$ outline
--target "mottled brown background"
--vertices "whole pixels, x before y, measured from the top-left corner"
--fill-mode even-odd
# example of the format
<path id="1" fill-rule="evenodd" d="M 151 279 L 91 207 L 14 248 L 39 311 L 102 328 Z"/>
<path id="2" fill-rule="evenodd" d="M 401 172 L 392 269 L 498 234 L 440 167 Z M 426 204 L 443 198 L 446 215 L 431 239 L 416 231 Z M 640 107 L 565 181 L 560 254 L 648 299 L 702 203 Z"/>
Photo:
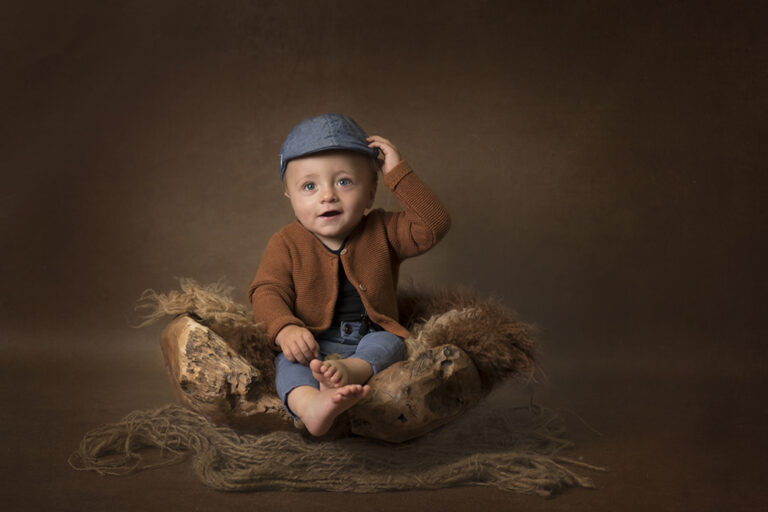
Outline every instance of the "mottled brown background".
<path id="1" fill-rule="evenodd" d="M 312 510 L 341 506 L 367 510 L 504 510 L 763 510 L 765 506 L 766 350 L 766 174 L 765 155 L 768 71 L 764 10 L 759 2 L 539 2 L 163 1 L 133 2 L 1 2 L 0 151 L 3 291 L 0 297 L 1 501 L 5 510 Z M 551 501 L 480 488 L 358 496 L 323 493 L 221 494 L 199 485 L 189 464 L 119 479 L 71 471 L 65 461 L 85 431 L 137 408 L 155 407 L 171 400 L 157 344 L 160 327 L 134 331 L 134 301 L 146 287 L 169 291 L 181 275 L 208 282 L 224 277 L 242 301 L 268 235 L 292 219 L 277 178 L 277 153 L 287 131 L 303 117 L 331 111 L 347 112 L 370 132 L 390 137 L 451 210 L 455 224 L 443 244 L 404 266 L 403 277 L 419 286 L 466 285 L 495 296 L 541 327 L 548 382 L 537 389 L 540 402 L 564 409 L 578 456 L 611 469 L 594 475 L 599 491 L 571 491 Z M 391 196 L 381 192 L 379 205 L 397 207 Z M 577 414 L 603 435 L 587 430 Z"/>

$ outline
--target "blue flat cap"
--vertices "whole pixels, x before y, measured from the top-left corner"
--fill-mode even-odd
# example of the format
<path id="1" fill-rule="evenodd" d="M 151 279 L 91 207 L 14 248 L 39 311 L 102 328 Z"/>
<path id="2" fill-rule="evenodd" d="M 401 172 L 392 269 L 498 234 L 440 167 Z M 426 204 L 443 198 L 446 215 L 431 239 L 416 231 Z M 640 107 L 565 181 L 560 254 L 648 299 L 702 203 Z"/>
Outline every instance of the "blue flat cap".
<path id="1" fill-rule="evenodd" d="M 290 160 L 328 150 L 345 150 L 354 151 L 374 158 L 378 157 L 378 149 L 368 147 L 367 135 L 357 123 L 347 116 L 340 114 L 324 114 L 314 117 L 305 119 L 293 128 L 282 145 L 280 156 L 280 179 L 283 180 L 287 164 Z"/>

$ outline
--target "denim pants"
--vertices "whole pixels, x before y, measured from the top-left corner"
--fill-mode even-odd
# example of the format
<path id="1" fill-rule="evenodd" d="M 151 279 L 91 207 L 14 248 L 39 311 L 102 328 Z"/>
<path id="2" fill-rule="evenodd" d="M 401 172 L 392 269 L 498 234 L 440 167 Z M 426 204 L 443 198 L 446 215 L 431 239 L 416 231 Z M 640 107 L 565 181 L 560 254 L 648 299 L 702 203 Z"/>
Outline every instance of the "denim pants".
<path id="1" fill-rule="evenodd" d="M 352 357 L 362 359 L 371 365 L 374 375 L 396 362 L 404 359 L 406 354 L 404 343 L 400 337 L 383 330 L 377 330 L 376 326 L 367 327 L 360 321 L 342 321 L 340 325 L 329 329 L 315 336 L 320 352 L 319 359 L 323 360 L 331 354 L 337 354 L 343 358 Z M 310 367 L 297 363 L 291 362 L 280 352 L 276 357 L 276 387 L 278 395 L 288 411 L 293 415 L 287 404 L 287 395 L 295 388 L 301 386 L 311 386 L 319 390 L 319 383 L 313 376 Z"/>

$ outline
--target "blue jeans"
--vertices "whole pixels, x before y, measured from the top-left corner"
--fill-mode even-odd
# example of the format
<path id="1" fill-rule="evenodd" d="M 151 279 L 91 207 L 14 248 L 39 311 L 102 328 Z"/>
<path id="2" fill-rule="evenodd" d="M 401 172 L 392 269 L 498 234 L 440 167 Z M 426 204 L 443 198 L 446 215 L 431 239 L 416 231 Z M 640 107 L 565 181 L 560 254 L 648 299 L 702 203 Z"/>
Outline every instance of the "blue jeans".
<path id="1" fill-rule="evenodd" d="M 361 332 L 362 322 L 357 321 L 353 322 L 342 321 L 339 327 L 331 328 L 315 336 L 319 346 L 320 354 L 319 359 L 323 360 L 331 354 L 337 354 L 345 358 L 352 357 L 362 359 L 371 365 L 374 375 L 396 362 L 404 359 L 406 354 L 404 343 L 400 337 L 383 330 L 376 330 L 375 326 L 366 332 Z M 295 388 L 301 386 L 311 386 L 319 390 L 319 383 L 313 376 L 310 367 L 297 363 L 291 362 L 281 353 L 276 356 L 276 387 L 278 395 L 288 411 L 293 415 L 287 404 L 287 395 Z"/>

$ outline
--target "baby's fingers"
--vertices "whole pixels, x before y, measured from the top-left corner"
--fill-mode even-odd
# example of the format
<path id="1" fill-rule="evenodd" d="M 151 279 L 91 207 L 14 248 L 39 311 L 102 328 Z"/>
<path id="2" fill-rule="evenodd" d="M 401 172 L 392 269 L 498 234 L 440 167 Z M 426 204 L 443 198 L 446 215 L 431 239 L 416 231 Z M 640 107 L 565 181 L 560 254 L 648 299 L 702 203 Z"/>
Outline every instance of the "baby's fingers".
<path id="1" fill-rule="evenodd" d="M 307 365 L 311 359 L 310 355 L 306 349 L 300 346 L 295 347 L 293 352 L 294 362 L 301 363 L 299 364 Z"/>
<path id="2" fill-rule="evenodd" d="M 310 333 L 309 338 L 310 347 L 311 349 L 312 359 L 316 358 L 320 355 L 319 345 L 312 335 Z"/>
<path id="3" fill-rule="evenodd" d="M 377 148 L 381 150 L 386 154 L 396 149 L 393 143 L 387 139 L 380 136 L 374 135 L 367 138 L 367 140 L 369 143 L 369 147 Z"/>
<path id="4" fill-rule="evenodd" d="M 382 137 L 373 135 L 367 138 L 370 147 L 379 149 L 384 154 L 384 163 L 381 170 L 386 174 L 396 166 L 401 161 L 401 157 L 396 147 L 389 140 Z"/>
<path id="5" fill-rule="evenodd" d="M 288 361 L 295 363 L 295 362 L 299 362 L 296 356 L 296 351 L 292 348 L 287 347 L 282 350 L 283 354 Z"/>
<path id="6" fill-rule="evenodd" d="M 319 354 L 319 347 L 313 336 L 307 331 L 302 334 L 302 335 L 298 344 L 298 348 L 301 355 L 299 360 L 303 364 L 308 364 L 311 360 L 316 358 Z"/>
<path id="7" fill-rule="evenodd" d="M 377 135 L 372 135 L 368 137 L 367 136 L 367 141 L 369 141 L 369 145 L 376 144 L 386 144 L 391 146 L 392 144 L 389 140 L 381 136 Z"/>

